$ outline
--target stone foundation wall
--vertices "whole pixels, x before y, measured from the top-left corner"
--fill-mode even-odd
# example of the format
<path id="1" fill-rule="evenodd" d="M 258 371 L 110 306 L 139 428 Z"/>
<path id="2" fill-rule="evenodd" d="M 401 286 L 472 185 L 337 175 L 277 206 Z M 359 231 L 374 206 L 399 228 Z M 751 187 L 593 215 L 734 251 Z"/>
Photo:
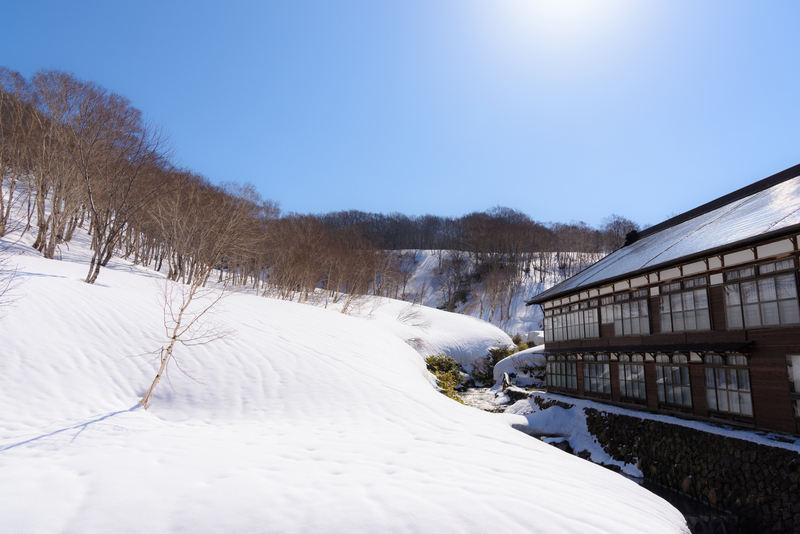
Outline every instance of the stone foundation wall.
<path id="1" fill-rule="evenodd" d="M 730 511 L 737 517 L 740 532 L 800 532 L 800 454 L 785 449 L 756 444 L 748 441 L 708 433 L 676 425 L 653 421 L 586 408 L 587 424 L 590 432 L 615 460 L 638 464 L 646 479 L 723 510 Z M 542 406 L 552 403 L 536 402 Z"/>

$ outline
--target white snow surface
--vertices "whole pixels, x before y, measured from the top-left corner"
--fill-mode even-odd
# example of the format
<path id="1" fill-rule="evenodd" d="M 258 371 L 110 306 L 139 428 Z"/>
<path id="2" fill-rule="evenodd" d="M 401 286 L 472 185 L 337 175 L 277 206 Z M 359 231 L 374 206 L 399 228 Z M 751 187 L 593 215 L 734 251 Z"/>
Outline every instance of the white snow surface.
<path id="1" fill-rule="evenodd" d="M 538 396 L 547 401 L 552 400 L 561 401 L 574 407 L 567 411 L 583 415 L 584 409 L 590 408 L 605 412 L 676 425 L 726 437 L 743 440 L 762 445 L 794 451 L 800 453 L 800 438 L 766 431 L 749 430 L 742 428 L 685 419 L 662 414 L 655 414 L 644 411 L 625 408 L 597 402 L 587 399 L 575 398 L 548 392 L 532 391 L 531 395 Z M 504 413 L 511 424 L 528 424 L 519 417 L 528 417 L 535 412 L 542 413 L 556 407 L 555 406 L 541 411 L 531 398 L 519 400 L 507 408 Z M 563 423 L 549 427 L 544 424 L 549 421 L 538 416 L 531 420 L 542 422 L 530 426 L 543 433 L 549 433 L 571 438 L 575 437 L 584 441 L 593 440 L 584 423 L 585 435 L 579 435 L 582 430 L 578 425 L 573 425 L 574 432 L 562 433 Z M 576 443 L 573 447 L 577 451 L 581 450 L 581 443 Z M 611 463 L 606 460 L 600 459 L 602 463 Z"/>
<path id="2" fill-rule="evenodd" d="M 514 384 L 518 386 L 544 386 L 538 380 L 521 372 L 525 367 L 541 367 L 546 365 L 546 358 L 543 353 L 544 345 L 540 345 L 513 354 L 498 362 L 495 366 L 493 372 L 493 377 L 495 381 L 495 387 L 501 386 L 503 374 L 509 374 L 513 373 L 517 376 L 513 380 Z"/>
<path id="3" fill-rule="evenodd" d="M 422 357 L 408 341 L 419 337 L 427 348 L 457 356 L 483 350 L 501 335 L 494 327 L 468 317 L 425 309 L 416 325 L 397 320 L 406 303 L 386 301 L 376 309 L 364 307 L 360 316 L 239 293 L 224 299 L 214 318 L 236 333 L 208 344 L 180 348 L 175 352 L 184 375 L 174 365 L 145 411 L 137 403 L 154 378 L 156 368 L 151 356 L 136 356 L 162 346 L 161 275 L 115 258 L 92 286 L 82 282 L 88 269 L 85 236 L 72 243 L 60 262 L 30 255 L 14 257 L 23 284 L 17 291 L 20 298 L 0 325 L 0 533 L 371 533 L 508 532 L 597 533 L 688 532 L 683 517 L 671 505 L 621 476 L 567 454 L 511 428 L 503 415 L 482 412 L 447 399 L 432 387 Z"/>

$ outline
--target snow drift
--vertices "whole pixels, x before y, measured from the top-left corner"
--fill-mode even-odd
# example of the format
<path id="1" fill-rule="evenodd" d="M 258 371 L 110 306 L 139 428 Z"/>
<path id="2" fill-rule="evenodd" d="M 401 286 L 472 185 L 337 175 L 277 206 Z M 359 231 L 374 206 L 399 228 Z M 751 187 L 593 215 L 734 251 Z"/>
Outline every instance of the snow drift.
<path id="1" fill-rule="evenodd" d="M 218 341 L 175 351 L 183 374 L 174 366 L 156 390 L 148 411 L 137 403 L 156 373 L 152 357 L 140 355 L 159 347 L 163 336 L 160 275 L 115 259 L 93 286 L 83 283 L 86 255 L 77 242 L 61 261 L 17 256 L 21 298 L 0 325 L 0 532 L 71 533 L 143 532 L 154 533 L 257 533 L 490 532 L 687 532 L 680 512 L 627 479 L 562 452 L 510 428 L 502 416 L 481 412 L 447 399 L 432 388 L 421 355 L 412 346 L 465 358 L 503 338 L 500 330 L 468 317 L 426 309 L 411 322 L 400 317 L 406 303 L 387 302 L 356 317 L 314 307 L 237 293 L 224 300 L 215 318 L 236 332 Z"/>

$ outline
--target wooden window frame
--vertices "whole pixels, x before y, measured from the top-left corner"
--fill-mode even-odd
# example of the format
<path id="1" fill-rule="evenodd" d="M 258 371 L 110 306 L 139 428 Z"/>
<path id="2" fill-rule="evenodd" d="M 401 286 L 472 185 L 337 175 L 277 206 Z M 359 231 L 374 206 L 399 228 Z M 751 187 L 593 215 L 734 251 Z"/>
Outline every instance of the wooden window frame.
<path id="1" fill-rule="evenodd" d="M 651 335 L 650 324 L 649 293 L 646 289 L 617 294 L 612 297 L 606 297 L 601 300 L 601 324 L 613 324 L 615 337 Z"/>
<path id="2" fill-rule="evenodd" d="M 597 355 L 586 355 L 583 359 L 583 371 L 584 393 L 588 393 L 610 397 L 611 393 L 611 383 L 610 360 L 609 355 L 599 354 Z"/>
<path id="3" fill-rule="evenodd" d="M 577 392 L 577 358 L 572 355 L 552 355 L 547 358 L 546 366 L 547 378 L 547 386 L 550 387 Z"/>
<path id="4" fill-rule="evenodd" d="M 706 395 L 707 408 L 709 412 L 726 416 L 753 418 L 752 391 L 749 372 L 749 367 L 746 357 L 742 355 L 724 355 L 706 354 L 703 359 L 704 384 Z M 728 408 L 735 405 L 746 409 L 726 409 L 720 408 L 723 404 Z M 721 383 L 725 383 L 723 387 L 719 387 Z M 737 384 L 734 389 L 731 384 Z"/>
<path id="5" fill-rule="evenodd" d="M 794 257 L 778 260 L 724 272 L 725 282 L 723 287 L 726 328 L 730 330 L 742 330 L 764 328 L 795 327 L 800 324 L 800 292 L 798 288 L 797 272 Z M 793 283 L 792 288 L 794 292 L 793 296 L 781 298 L 777 295 L 778 280 L 791 277 Z M 770 280 L 774 280 L 773 284 L 776 294 L 774 299 L 762 298 L 764 283 Z M 743 288 L 744 284 L 753 284 L 757 301 L 747 303 L 744 296 L 745 292 Z M 773 312 L 778 318 L 778 323 L 766 323 L 766 305 L 773 303 L 777 306 Z M 745 310 L 746 305 L 758 310 L 758 325 L 748 320 L 748 316 Z M 796 321 L 791 322 L 788 309 L 793 306 Z M 789 266 L 776 267 L 782 264 Z"/>
<path id="6" fill-rule="evenodd" d="M 618 369 L 620 390 L 620 396 L 622 399 L 640 402 L 646 401 L 646 388 L 644 358 L 640 355 L 619 355 Z"/>
<path id="7" fill-rule="evenodd" d="M 671 356 L 660 354 L 656 356 L 655 368 L 656 372 L 657 394 L 659 405 L 682 408 L 692 408 L 692 402 L 691 379 L 689 370 L 688 359 L 685 355 L 678 354 Z M 684 399 L 688 398 L 688 403 L 680 402 L 675 402 L 676 397 L 676 391 L 680 391 L 680 398 Z M 679 380 L 675 382 L 676 377 Z"/>
<path id="8" fill-rule="evenodd" d="M 683 281 L 666 284 L 660 288 L 659 304 L 660 314 L 660 328 L 662 333 L 703 332 L 712 330 L 710 299 L 708 288 L 708 281 L 706 276 L 702 276 Z M 702 293 L 705 307 L 698 307 L 696 303 Z M 707 327 L 699 327 L 701 314 L 705 317 Z M 687 328 L 690 312 L 694 323 L 694 328 Z M 680 310 L 676 310 L 675 302 L 676 296 L 680 303 Z M 691 303 L 691 308 L 686 307 Z"/>

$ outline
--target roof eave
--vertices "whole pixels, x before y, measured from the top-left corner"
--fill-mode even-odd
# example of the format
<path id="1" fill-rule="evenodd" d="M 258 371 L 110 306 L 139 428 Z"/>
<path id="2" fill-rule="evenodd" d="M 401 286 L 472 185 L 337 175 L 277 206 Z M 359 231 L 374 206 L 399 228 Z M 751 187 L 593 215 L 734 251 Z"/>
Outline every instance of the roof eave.
<path id="1" fill-rule="evenodd" d="M 756 243 L 798 232 L 800 228 L 799 224 L 771 232 L 761 234 L 729 244 L 705 250 L 670 261 L 629 272 L 621 276 L 606 279 L 567 290 L 549 293 L 573 277 L 564 281 L 547 291 L 535 296 L 526 302 L 526 306 L 538 304 L 571 294 L 596 288 L 626 279 L 636 277 L 640 275 L 686 263 L 701 258 L 715 255 L 737 249 L 747 247 Z M 605 258 L 612 258 L 613 253 Z"/>

